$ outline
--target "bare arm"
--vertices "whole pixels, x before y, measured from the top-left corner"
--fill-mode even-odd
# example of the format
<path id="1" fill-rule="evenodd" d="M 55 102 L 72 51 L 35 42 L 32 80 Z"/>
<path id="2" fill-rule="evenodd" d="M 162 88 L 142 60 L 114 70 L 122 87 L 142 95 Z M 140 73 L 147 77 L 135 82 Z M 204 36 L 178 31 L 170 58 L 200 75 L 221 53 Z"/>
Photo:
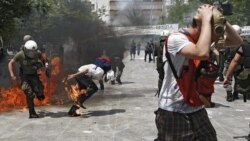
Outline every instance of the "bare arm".
<path id="1" fill-rule="evenodd" d="M 216 58 L 216 62 L 219 63 L 219 54 L 220 56 L 219 52 L 215 47 L 215 43 L 213 42 L 210 48 L 210 49 L 215 56 Z"/>
<path id="2" fill-rule="evenodd" d="M 198 9 L 198 11 L 201 16 L 201 28 L 200 34 L 199 32 L 194 30 L 200 30 L 198 29 L 190 29 L 194 32 L 193 34 L 199 34 L 201 35 L 193 35 L 194 36 L 199 36 L 196 44 L 190 44 L 183 48 L 179 53 L 188 58 L 195 59 L 207 59 L 209 56 L 209 52 L 212 39 L 212 32 L 211 34 L 212 29 L 211 25 L 212 11 L 213 6 L 203 6 Z M 191 34 L 192 36 L 192 32 Z"/>
<path id="3" fill-rule="evenodd" d="M 67 80 L 73 79 L 74 78 L 80 75 L 82 75 L 88 73 L 88 69 L 86 69 L 81 71 L 80 71 L 76 73 L 68 75 Z"/>
<path id="4" fill-rule="evenodd" d="M 229 79 L 233 73 L 234 71 L 234 70 L 239 63 L 241 56 L 240 54 L 236 53 L 232 61 L 231 62 L 227 71 L 226 74 L 223 84 L 224 86 L 228 84 L 229 84 Z"/>
<path id="5" fill-rule="evenodd" d="M 235 31 L 229 22 L 226 22 L 226 29 L 225 31 L 226 33 L 225 46 L 232 47 L 239 47 L 242 43 L 243 41 L 239 34 Z"/>
<path id="6" fill-rule="evenodd" d="M 8 63 L 8 68 L 10 75 L 13 80 L 16 80 L 16 77 L 13 70 L 13 65 L 14 65 L 16 61 L 14 59 L 10 59 L 12 60 Z"/>

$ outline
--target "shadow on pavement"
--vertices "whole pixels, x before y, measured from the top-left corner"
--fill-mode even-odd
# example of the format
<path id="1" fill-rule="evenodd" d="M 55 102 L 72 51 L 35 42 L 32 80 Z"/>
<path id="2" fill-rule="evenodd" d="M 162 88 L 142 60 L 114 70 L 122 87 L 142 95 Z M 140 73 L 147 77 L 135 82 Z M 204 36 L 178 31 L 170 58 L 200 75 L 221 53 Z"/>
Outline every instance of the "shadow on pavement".
<path id="1" fill-rule="evenodd" d="M 122 94 L 118 95 L 112 94 L 104 94 L 102 98 L 103 100 L 103 98 L 114 99 L 129 98 L 146 97 L 144 95 L 140 94 Z"/>
<path id="2" fill-rule="evenodd" d="M 42 118 L 46 117 L 57 118 L 65 117 L 69 117 L 68 114 L 68 112 L 59 112 L 61 111 L 57 112 L 53 112 L 45 111 L 41 111 L 39 112 L 38 113 L 39 117 Z"/>
<path id="3" fill-rule="evenodd" d="M 127 84 L 131 84 L 136 82 L 123 81 L 122 80 L 122 85 Z"/>
<path id="4" fill-rule="evenodd" d="M 246 141 L 250 141 L 250 133 L 249 135 L 243 136 L 235 136 L 232 138 L 237 139 L 243 139 L 241 138 L 246 139 Z"/>
<path id="5" fill-rule="evenodd" d="M 86 118 L 94 116 L 104 116 L 111 115 L 119 113 L 123 113 L 127 110 L 123 109 L 113 109 L 111 110 L 102 110 L 94 111 L 90 111 L 86 114 L 84 114 L 83 118 Z"/>
<path id="6" fill-rule="evenodd" d="M 221 107 L 230 108 L 230 106 L 221 104 L 219 103 L 213 103 L 216 105 L 212 108 L 217 108 Z"/>

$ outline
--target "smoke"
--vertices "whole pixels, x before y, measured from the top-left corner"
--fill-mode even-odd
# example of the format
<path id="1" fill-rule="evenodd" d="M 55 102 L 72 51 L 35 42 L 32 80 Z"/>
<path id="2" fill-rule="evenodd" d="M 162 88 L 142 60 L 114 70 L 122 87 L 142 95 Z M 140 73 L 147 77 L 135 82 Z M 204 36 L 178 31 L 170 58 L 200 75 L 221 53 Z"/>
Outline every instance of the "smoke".
<path id="1" fill-rule="evenodd" d="M 0 87 L 9 87 L 11 83 L 8 70 L 8 63 L 10 59 L 11 58 L 7 55 L 6 51 L 5 53 L 4 51 L 0 57 L 0 67 L 1 65 L 0 70 Z"/>
<path id="2" fill-rule="evenodd" d="M 20 42 L 15 42 L 16 46 L 16 51 L 19 51 L 22 43 L 22 38 L 24 34 L 29 34 L 33 36 L 35 41 L 38 43 L 39 47 L 44 47 L 45 51 L 48 55 L 50 59 L 58 56 L 61 60 L 62 69 L 59 75 L 60 76 L 56 83 L 59 85 L 62 78 L 71 73 L 75 73 L 78 67 L 88 64 L 93 63 L 97 57 L 101 56 L 104 51 L 111 59 L 115 56 L 123 57 L 123 53 L 125 49 L 123 40 L 119 38 L 115 37 L 113 31 L 108 27 L 101 21 L 95 17 L 95 14 L 91 13 L 88 7 L 83 3 L 82 7 L 79 6 L 79 3 L 70 5 L 72 3 L 77 1 L 70 1 L 68 6 L 72 6 L 67 10 L 72 10 L 73 14 L 61 15 L 66 12 L 57 12 L 61 14 L 51 16 L 48 14 L 46 18 L 42 19 L 42 24 L 40 24 L 39 19 L 40 17 L 32 13 L 29 17 L 24 19 L 34 19 L 32 20 L 26 20 L 20 28 L 20 32 L 19 32 L 13 36 L 13 41 L 18 41 Z M 0 60 L 0 83 L 0 89 L 4 86 L 10 86 L 10 78 L 7 66 L 9 61 L 13 56 L 5 59 L 4 61 Z M 63 93 L 61 92 L 63 91 L 61 87 L 57 87 L 56 93 L 52 94 L 61 97 Z M 74 14 L 76 11 L 81 11 L 77 14 Z M 18 72 L 15 72 L 16 76 L 18 76 Z M 7 58 L 9 56 L 6 54 Z"/>
<path id="3" fill-rule="evenodd" d="M 117 1 L 115 6 L 114 4 L 114 7 L 116 7 L 116 17 L 115 15 L 111 24 L 115 26 L 131 26 L 137 25 L 135 26 L 144 25 L 146 24 L 145 20 L 146 21 L 145 15 L 143 14 L 143 10 L 141 5 L 142 3 L 142 1 L 139 2 L 135 1 Z"/>

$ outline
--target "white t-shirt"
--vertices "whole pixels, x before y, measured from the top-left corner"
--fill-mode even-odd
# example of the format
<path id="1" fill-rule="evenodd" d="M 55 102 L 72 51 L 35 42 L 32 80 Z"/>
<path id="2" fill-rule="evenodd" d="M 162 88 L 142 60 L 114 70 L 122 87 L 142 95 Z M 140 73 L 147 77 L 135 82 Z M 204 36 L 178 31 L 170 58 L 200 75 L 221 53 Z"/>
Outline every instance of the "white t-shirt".
<path id="1" fill-rule="evenodd" d="M 159 108 L 169 111 L 183 113 L 191 113 L 197 111 L 202 108 L 203 108 L 203 106 L 193 107 L 188 105 L 183 101 L 183 97 L 179 89 L 178 85 L 171 69 L 168 62 L 166 62 L 164 66 L 164 70 L 165 74 L 162 86 L 160 93 L 159 104 Z M 184 34 L 177 32 L 179 33 L 172 33 L 168 38 L 168 51 L 170 55 L 173 64 L 178 75 L 180 75 L 180 72 L 184 64 L 188 65 L 188 59 L 183 56 L 178 54 L 178 52 L 189 44 L 192 44 Z M 165 47 L 163 51 L 165 57 Z M 163 61 L 168 60 L 165 58 L 163 58 Z"/>
<path id="2" fill-rule="evenodd" d="M 103 78 L 104 72 L 102 68 L 98 67 L 94 64 L 87 64 L 89 65 L 84 65 L 79 68 L 78 71 L 82 71 L 87 70 L 89 71 L 84 75 L 90 76 L 92 79 L 97 80 L 102 80 Z"/>

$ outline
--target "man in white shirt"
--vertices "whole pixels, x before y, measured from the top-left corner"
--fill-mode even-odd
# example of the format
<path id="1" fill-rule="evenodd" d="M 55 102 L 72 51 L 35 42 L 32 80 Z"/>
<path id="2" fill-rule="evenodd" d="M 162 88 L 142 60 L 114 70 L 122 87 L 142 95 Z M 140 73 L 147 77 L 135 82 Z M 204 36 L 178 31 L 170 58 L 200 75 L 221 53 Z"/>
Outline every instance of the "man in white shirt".
<path id="1" fill-rule="evenodd" d="M 156 116 L 155 120 L 158 131 L 158 137 L 154 141 L 195 141 L 199 140 L 206 141 L 217 141 L 216 132 L 209 120 L 207 113 L 204 106 L 191 106 L 184 102 L 183 97 L 176 80 L 170 67 L 167 61 L 164 66 L 164 70 L 165 74 L 162 86 L 160 93 L 159 102 L 159 107 L 156 112 Z M 192 27 L 190 27 L 185 31 L 190 35 L 188 36 L 192 38 L 193 42 L 189 41 L 186 35 L 179 33 L 175 33 L 171 34 L 168 38 L 167 45 L 168 51 L 172 61 L 175 69 L 178 75 L 180 75 L 182 68 L 187 62 L 188 59 L 193 59 L 204 60 L 209 58 L 210 46 L 212 42 L 216 42 L 219 40 L 217 36 L 214 35 L 214 27 L 212 23 L 214 14 L 213 10 L 217 10 L 213 6 L 209 5 L 201 5 L 197 10 L 197 12 L 193 19 Z M 224 26 L 226 27 L 225 31 L 227 36 L 225 40 L 225 44 L 236 45 L 234 46 L 240 45 L 242 41 L 241 39 L 228 22 L 226 22 Z M 162 52 L 165 55 L 166 50 Z"/>
<path id="2" fill-rule="evenodd" d="M 79 116 L 81 115 L 77 112 L 80 107 L 85 108 L 82 104 L 95 93 L 98 91 L 98 88 L 94 81 L 95 80 L 99 81 L 102 80 L 103 80 L 104 74 L 108 73 L 109 70 L 107 70 L 98 66 L 94 64 L 86 64 L 88 65 L 84 65 L 79 68 L 77 73 L 68 75 L 67 80 L 69 80 L 75 78 L 75 79 L 77 82 L 78 89 L 81 90 L 85 89 L 86 90 L 86 94 L 81 94 L 77 99 L 76 103 L 74 103 L 68 113 L 71 116 Z"/>

